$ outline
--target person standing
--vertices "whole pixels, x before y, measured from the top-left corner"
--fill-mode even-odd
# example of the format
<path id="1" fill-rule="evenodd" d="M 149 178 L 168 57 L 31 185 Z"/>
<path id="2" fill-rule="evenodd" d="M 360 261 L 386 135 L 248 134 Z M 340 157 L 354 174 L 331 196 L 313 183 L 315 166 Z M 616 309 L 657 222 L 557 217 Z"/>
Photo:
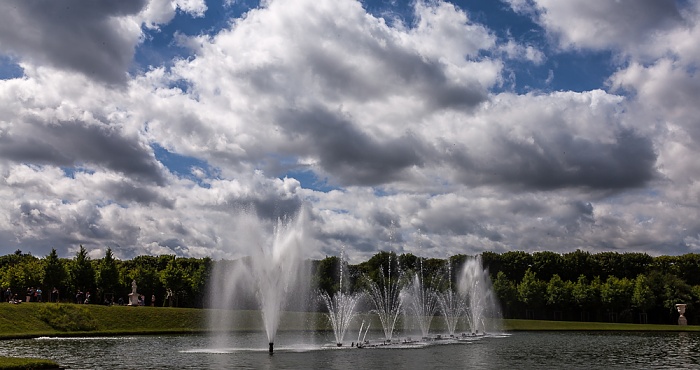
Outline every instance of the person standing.
<path id="1" fill-rule="evenodd" d="M 156 298 L 155 294 L 152 294 L 151 301 L 151 307 L 154 307 L 155 306 L 155 302 Z"/>

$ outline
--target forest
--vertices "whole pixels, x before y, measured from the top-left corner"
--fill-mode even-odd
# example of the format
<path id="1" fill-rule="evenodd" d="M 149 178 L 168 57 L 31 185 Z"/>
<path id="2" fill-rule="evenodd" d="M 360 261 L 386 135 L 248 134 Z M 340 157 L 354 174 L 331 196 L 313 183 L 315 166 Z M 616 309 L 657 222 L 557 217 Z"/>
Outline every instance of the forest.
<path id="1" fill-rule="evenodd" d="M 480 257 L 491 278 L 493 290 L 501 305 L 501 313 L 504 318 L 672 324 L 678 319 L 675 303 L 688 303 L 686 314 L 689 324 L 700 324 L 700 254 L 652 257 L 645 253 L 589 252 L 577 250 L 569 253 L 508 251 L 503 253 L 483 252 Z M 24 301 L 30 289 L 42 289 L 42 301 L 56 300 L 77 303 L 77 295 L 81 292 L 80 303 L 84 303 L 85 292 L 91 292 L 90 304 L 107 304 L 125 300 L 131 291 L 131 281 L 137 281 L 139 293 L 144 295 L 144 304 L 151 305 L 151 297 L 155 296 L 154 306 L 207 307 L 207 287 L 215 265 L 232 261 L 215 261 L 209 258 L 183 258 L 172 255 L 139 256 L 130 260 L 117 260 L 109 248 L 101 259 L 92 259 L 81 245 L 74 258 L 59 258 L 55 249 L 46 257 L 37 257 L 20 251 L 0 257 L 0 285 L 4 293 L 10 291 Z M 412 254 L 397 255 L 392 252 L 379 252 L 365 262 L 346 266 L 347 284 L 343 289 L 350 291 L 362 291 L 368 280 L 377 280 L 381 274 L 390 273 L 398 279 L 420 272 L 428 285 L 437 290 L 454 289 L 462 265 L 473 256 L 455 255 L 447 259 L 421 258 Z M 323 259 L 306 261 L 312 291 L 323 290 L 332 294 L 339 289 L 340 257 L 331 256 Z M 298 307 L 290 309 L 323 310 L 319 304 L 312 307 Z M 166 299 L 168 291 L 172 292 L 170 299 Z"/>

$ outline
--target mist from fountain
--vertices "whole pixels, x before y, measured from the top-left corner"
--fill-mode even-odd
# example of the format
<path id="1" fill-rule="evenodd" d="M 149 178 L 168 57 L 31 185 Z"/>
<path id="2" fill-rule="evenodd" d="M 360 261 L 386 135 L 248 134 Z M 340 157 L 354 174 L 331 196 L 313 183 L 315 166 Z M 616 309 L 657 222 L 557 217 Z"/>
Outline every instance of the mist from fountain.
<path id="1" fill-rule="evenodd" d="M 459 292 L 466 300 L 467 304 L 467 308 L 465 313 L 468 324 L 472 333 L 482 333 L 498 331 L 495 323 L 501 321 L 496 319 L 500 318 L 500 306 L 492 289 L 491 281 L 488 272 L 483 267 L 481 256 L 469 259 L 465 262 L 458 280 Z"/>
<path id="2" fill-rule="evenodd" d="M 306 282 L 301 282 L 303 254 L 304 250 L 311 245 L 308 240 L 306 213 L 303 207 L 295 219 L 285 218 L 278 219 L 271 232 L 269 226 L 250 213 L 244 216 L 236 223 L 238 241 L 244 244 L 250 256 L 229 264 L 223 263 L 216 265 L 213 274 L 210 300 L 212 307 L 230 309 L 246 297 L 254 297 L 261 314 L 271 353 L 273 349 L 273 344 L 279 327 L 281 314 L 288 302 L 290 293 L 306 289 Z M 212 310 L 209 323 L 210 329 L 216 330 L 225 327 L 231 327 L 230 317 L 218 310 Z"/>
<path id="3" fill-rule="evenodd" d="M 391 256 L 389 259 L 386 275 L 383 265 L 379 275 L 379 282 L 376 282 L 366 277 L 368 284 L 367 296 L 376 308 L 372 311 L 378 315 L 385 335 L 385 340 L 391 340 L 402 309 L 401 291 L 402 287 L 400 269 L 397 277 L 392 277 L 391 262 Z"/>
<path id="4" fill-rule="evenodd" d="M 440 311 L 445 321 L 445 325 L 449 335 L 454 335 L 456 331 L 456 328 L 460 318 L 466 313 L 465 300 L 453 290 L 452 283 L 452 269 L 451 262 L 448 258 L 448 266 L 447 264 L 448 272 L 447 277 L 448 285 L 446 290 L 441 292 L 437 292 L 436 295 Z"/>
<path id="5" fill-rule="evenodd" d="M 417 322 L 423 337 L 428 337 L 430 326 L 433 318 L 438 308 L 436 290 L 431 287 L 425 285 L 423 266 L 423 260 L 421 257 L 419 271 L 414 274 L 410 284 L 405 288 L 404 293 L 405 298 L 408 307 Z"/>
<path id="6" fill-rule="evenodd" d="M 344 258 L 344 251 L 341 251 L 339 265 L 339 290 L 332 297 L 327 291 L 321 291 L 320 295 L 328 310 L 327 316 L 331 323 L 333 330 L 337 347 L 342 345 L 345 334 L 350 324 L 357 314 L 355 308 L 362 295 L 355 294 L 342 291 L 347 288 L 344 279 L 344 272 L 347 262 Z"/>

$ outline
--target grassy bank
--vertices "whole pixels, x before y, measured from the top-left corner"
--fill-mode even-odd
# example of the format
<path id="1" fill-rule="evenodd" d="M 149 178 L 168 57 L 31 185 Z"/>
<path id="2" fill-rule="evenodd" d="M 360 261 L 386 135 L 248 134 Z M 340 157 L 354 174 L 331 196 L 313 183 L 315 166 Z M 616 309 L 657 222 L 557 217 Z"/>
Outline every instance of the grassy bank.
<path id="1" fill-rule="evenodd" d="M 0 370 L 11 370 L 34 369 L 58 369 L 61 367 L 55 362 L 50 360 L 31 358 L 17 358 L 0 356 Z"/>
<path id="2" fill-rule="evenodd" d="M 614 323 L 590 322 L 547 321 L 537 320 L 516 320 L 510 319 L 508 320 L 503 320 L 503 328 L 507 331 L 689 331 L 700 332 L 700 326 L 657 325 L 655 324 L 636 324 Z"/>
<path id="3" fill-rule="evenodd" d="M 256 311 L 232 311 L 177 308 L 78 305 L 66 304 L 62 305 L 27 303 L 15 305 L 2 303 L 0 307 L 0 339 L 22 338 L 43 336 L 144 334 L 167 333 L 199 333 L 207 331 L 207 314 L 213 314 L 217 331 L 261 331 L 263 327 L 260 313 Z M 700 331 L 700 326 L 654 325 L 526 320 L 503 320 L 503 329 L 509 331 L 541 331 L 545 330 L 594 331 Z M 282 316 L 279 330 L 330 330 L 329 324 L 322 313 L 310 313 L 288 312 Z M 362 322 L 371 323 L 372 330 L 379 330 L 381 326 L 376 315 L 360 315 L 349 330 L 356 331 Z M 443 320 L 437 316 L 433 321 L 433 331 L 442 331 Z"/>

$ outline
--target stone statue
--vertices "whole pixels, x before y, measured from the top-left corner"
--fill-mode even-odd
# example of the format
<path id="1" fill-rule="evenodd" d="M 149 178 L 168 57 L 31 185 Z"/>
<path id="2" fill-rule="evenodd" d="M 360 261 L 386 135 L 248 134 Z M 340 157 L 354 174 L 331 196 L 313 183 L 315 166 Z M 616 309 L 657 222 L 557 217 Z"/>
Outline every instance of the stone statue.
<path id="1" fill-rule="evenodd" d="M 139 304 L 138 299 L 139 301 L 139 295 L 137 292 L 137 285 L 135 280 L 133 280 L 131 285 L 132 289 L 132 292 L 128 294 L 129 298 L 129 301 L 128 306 L 138 306 Z"/>
<path id="2" fill-rule="evenodd" d="M 687 325 L 687 320 L 684 315 L 686 308 L 687 305 L 685 304 L 677 304 L 675 305 L 680 315 L 678 319 L 678 325 Z"/>

